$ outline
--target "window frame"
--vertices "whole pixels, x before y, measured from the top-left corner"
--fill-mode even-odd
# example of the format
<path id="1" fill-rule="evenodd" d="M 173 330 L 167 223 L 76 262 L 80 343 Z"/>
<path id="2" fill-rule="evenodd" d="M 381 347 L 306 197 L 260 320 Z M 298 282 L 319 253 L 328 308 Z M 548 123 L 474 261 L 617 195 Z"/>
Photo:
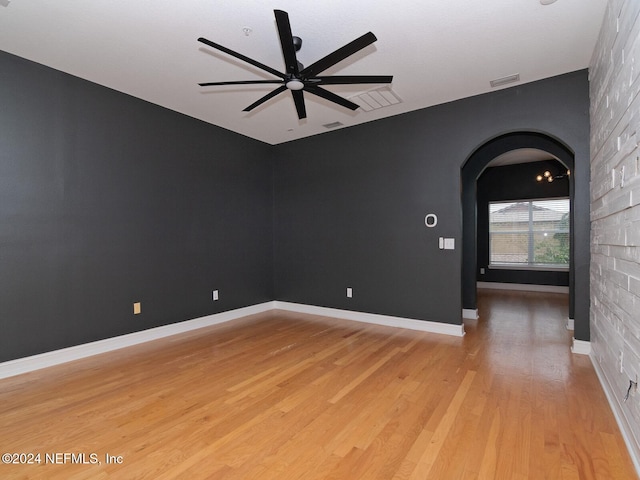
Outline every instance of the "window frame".
<path id="1" fill-rule="evenodd" d="M 488 201 L 487 207 L 488 211 L 488 227 L 487 231 L 488 237 L 488 268 L 496 270 L 521 270 L 544 271 L 568 271 L 570 268 L 570 257 L 566 264 L 550 263 L 535 263 L 530 260 L 534 258 L 535 244 L 534 236 L 536 231 L 533 227 L 534 222 L 533 215 L 533 207 L 535 202 L 556 201 L 567 200 L 569 208 L 566 213 L 570 215 L 572 207 L 570 196 L 563 196 L 561 197 L 547 197 L 531 199 Z M 509 234 L 519 233 L 527 235 L 528 239 L 527 246 L 527 263 L 509 262 L 492 263 L 492 237 L 496 232 L 492 230 L 492 206 L 499 204 L 516 204 L 518 203 L 527 203 L 529 212 L 526 230 L 516 230 L 502 232 Z M 569 220 L 566 231 L 558 229 L 548 231 L 553 235 L 560 233 L 567 233 L 570 251 L 571 249 L 571 226 Z"/>

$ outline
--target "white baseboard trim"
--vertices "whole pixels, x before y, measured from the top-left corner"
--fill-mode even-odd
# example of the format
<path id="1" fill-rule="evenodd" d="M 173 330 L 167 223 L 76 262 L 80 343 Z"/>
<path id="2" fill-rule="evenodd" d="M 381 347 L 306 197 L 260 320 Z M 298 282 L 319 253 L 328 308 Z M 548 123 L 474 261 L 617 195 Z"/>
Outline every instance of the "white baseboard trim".
<path id="1" fill-rule="evenodd" d="M 153 328 L 141 331 L 97 341 L 0 363 L 0 379 L 9 377 L 52 366 L 127 347 L 217 324 L 226 322 L 250 315 L 264 312 L 273 309 L 273 301 L 255 305 L 190 320 Z"/>
<path id="2" fill-rule="evenodd" d="M 574 331 L 575 328 L 574 327 L 575 324 L 574 319 L 570 318 L 567 319 L 566 329 L 570 331 Z"/>
<path id="3" fill-rule="evenodd" d="M 462 314 L 463 319 L 468 319 L 475 320 L 479 319 L 479 315 L 477 307 L 476 309 L 463 309 Z"/>
<path id="4" fill-rule="evenodd" d="M 590 355 L 591 351 L 591 344 L 589 341 L 585 341 L 577 340 L 573 337 L 572 342 L 571 352 L 575 354 L 579 354 Z"/>
<path id="5" fill-rule="evenodd" d="M 389 316 L 323 307 L 279 301 L 275 301 L 274 308 L 293 312 L 324 316 L 380 325 L 423 331 L 433 333 L 443 334 L 461 337 L 465 335 L 463 323 L 459 325 Z"/>
<path id="6" fill-rule="evenodd" d="M 265 312 L 275 309 L 332 317 L 388 326 L 456 336 L 460 337 L 464 335 L 464 326 L 381 315 L 276 301 L 272 301 L 207 316 L 97 341 L 0 363 L 0 379 L 6 378 L 111 351 L 226 322 L 238 319 L 246 316 Z"/>
<path id="7" fill-rule="evenodd" d="M 640 478 L 640 446 L 635 439 L 633 429 L 627 420 L 619 401 L 605 375 L 604 372 L 594 356 L 590 354 L 590 358 L 610 406 L 622 435 L 635 468 L 638 475 Z"/>
<path id="8" fill-rule="evenodd" d="M 556 293 L 569 293 L 569 287 L 565 286 L 541 285 L 522 284 L 493 282 L 477 282 L 477 288 L 482 289 L 489 289 L 508 290 L 537 292 Z"/>

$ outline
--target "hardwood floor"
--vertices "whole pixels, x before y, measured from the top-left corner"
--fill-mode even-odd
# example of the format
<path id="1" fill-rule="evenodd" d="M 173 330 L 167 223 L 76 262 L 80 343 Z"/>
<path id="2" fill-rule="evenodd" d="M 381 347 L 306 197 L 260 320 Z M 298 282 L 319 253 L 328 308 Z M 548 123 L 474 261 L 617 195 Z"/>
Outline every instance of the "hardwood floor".
<path id="1" fill-rule="evenodd" d="M 637 479 L 612 413 L 588 357 L 569 353 L 571 332 L 566 331 L 567 299 L 563 294 L 484 292 L 479 295 L 480 320 L 466 323 L 467 336 L 459 338 L 283 312 L 272 312 L 0 381 L 0 452 L 41 454 L 39 465 L 0 464 L 0 478 L 92 479 L 111 478 L 263 480 L 268 479 Z M 117 459 L 107 465 L 106 454 Z"/>

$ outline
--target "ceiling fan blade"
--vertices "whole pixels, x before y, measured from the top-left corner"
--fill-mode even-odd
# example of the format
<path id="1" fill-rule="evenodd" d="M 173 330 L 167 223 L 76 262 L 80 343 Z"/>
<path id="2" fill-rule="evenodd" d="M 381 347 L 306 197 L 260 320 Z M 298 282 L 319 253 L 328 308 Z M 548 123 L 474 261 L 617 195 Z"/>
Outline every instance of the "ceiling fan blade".
<path id="1" fill-rule="evenodd" d="M 291 90 L 292 94 L 296 108 L 299 120 L 306 118 L 306 109 L 303 94 L 303 90 Z"/>
<path id="2" fill-rule="evenodd" d="M 362 49 L 375 42 L 377 39 L 373 33 L 369 32 L 340 48 L 305 68 L 299 73 L 306 78 L 312 77 L 336 64 Z"/>
<path id="3" fill-rule="evenodd" d="M 198 86 L 210 86 L 231 85 L 236 85 L 259 84 L 278 84 L 282 83 L 282 80 L 247 80 L 245 81 L 233 81 L 213 82 L 209 82 L 199 83 Z"/>
<path id="4" fill-rule="evenodd" d="M 310 78 L 305 81 L 316 85 L 322 85 L 355 84 L 378 84 L 376 83 L 384 84 L 392 82 L 393 76 L 384 76 L 380 75 L 376 76 L 372 75 L 353 75 L 341 76 L 335 75 L 337 76 L 326 76 Z"/>
<path id="5" fill-rule="evenodd" d="M 202 37 L 199 37 L 198 41 L 223 52 L 270 73 L 276 76 L 284 79 L 286 75 L 270 67 L 248 57 L 223 46 Z"/>
<path id="6" fill-rule="evenodd" d="M 352 110 L 356 110 L 360 106 L 344 98 L 318 86 L 312 85 L 305 86 L 305 91 L 316 95 L 325 99 L 333 102 Z"/>
<path id="7" fill-rule="evenodd" d="M 252 110 L 263 103 L 277 95 L 287 90 L 286 86 L 284 85 L 272 91 L 244 109 L 243 111 L 247 112 Z"/>
<path id="8" fill-rule="evenodd" d="M 291 29 L 288 14 L 281 10 L 274 10 L 281 45 L 286 68 L 286 73 L 298 75 L 299 71 Z"/>

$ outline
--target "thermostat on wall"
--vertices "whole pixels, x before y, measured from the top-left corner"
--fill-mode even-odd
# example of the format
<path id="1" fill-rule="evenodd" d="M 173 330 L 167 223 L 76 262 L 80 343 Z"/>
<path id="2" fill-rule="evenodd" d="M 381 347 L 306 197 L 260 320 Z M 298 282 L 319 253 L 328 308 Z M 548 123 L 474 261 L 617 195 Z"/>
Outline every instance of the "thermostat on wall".
<path id="1" fill-rule="evenodd" d="M 438 221 L 437 216 L 434 214 L 427 214 L 425 217 L 425 225 L 430 228 L 432 228 L 436 226 Z"/>

